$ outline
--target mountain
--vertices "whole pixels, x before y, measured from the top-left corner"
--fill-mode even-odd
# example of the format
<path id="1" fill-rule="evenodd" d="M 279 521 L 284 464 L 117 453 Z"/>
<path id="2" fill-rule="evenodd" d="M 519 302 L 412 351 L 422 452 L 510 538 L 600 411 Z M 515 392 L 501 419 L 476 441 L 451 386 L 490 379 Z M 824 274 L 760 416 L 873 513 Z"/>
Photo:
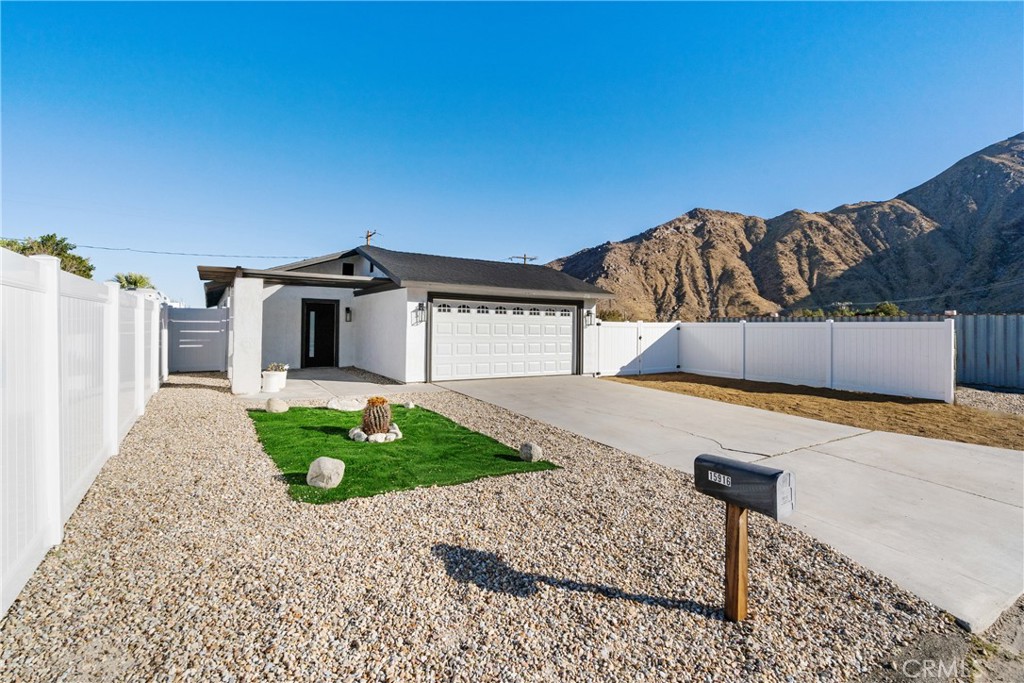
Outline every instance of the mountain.
<path id="1" fill-rule="evenodd" d="M 585 249 L 547 265 L 614 292 L 617 298 L 601 308 L 619 310 L 631 320 L 691 320 L 714 316 L 756 315 L 801 308 L 827 307 L 837 301 L 867 307 L 879 301 L 895 301 L 911 312 L 940 312 L 951 307 L 964 312 L 1024 312 L 1024 137 L 1022 133 L 966 157 L 926 183 L 886 201 L 849 204 L 822 213 L 793 210 L 771 219 L 699 208 L 633 237 Z"/>

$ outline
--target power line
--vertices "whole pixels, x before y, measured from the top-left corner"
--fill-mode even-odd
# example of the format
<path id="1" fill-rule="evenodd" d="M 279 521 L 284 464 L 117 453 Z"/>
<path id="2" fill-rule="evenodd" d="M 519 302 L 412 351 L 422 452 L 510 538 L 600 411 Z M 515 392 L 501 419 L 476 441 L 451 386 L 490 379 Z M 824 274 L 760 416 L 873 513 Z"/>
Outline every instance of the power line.
<path id="1" fill-rule="evenodd" d="M 271 259 L 306 259 L 312 257 L 306 256 L 282 255 L 247 255 L 176 252 L 138 249 L 123 247 L 112 247 L 93 245 L 75 244 L 73 248 L 93 249 L 111 251 L 124 251 L 138 253 L 164 255 L 221 258 Z M 18 242 L 25 242 L 30 241 L 28 238 L 8 238 Z"/>

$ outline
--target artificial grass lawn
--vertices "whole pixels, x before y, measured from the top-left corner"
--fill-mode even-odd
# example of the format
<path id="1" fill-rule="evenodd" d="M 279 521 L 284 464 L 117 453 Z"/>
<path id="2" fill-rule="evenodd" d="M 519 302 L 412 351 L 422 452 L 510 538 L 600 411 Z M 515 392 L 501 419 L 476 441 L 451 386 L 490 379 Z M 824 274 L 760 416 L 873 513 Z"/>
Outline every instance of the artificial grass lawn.
<path id="1" fill-rule="evenodd" d="M 291 496 L 300 502 L 323 503 L 427 486 L 460 484 L 489 476 L 554 469 L 558 467 L 548 462 L 523 462 L 514 450 L 488 437 L 463 427 L 436 413 L 419 407 L 411 409 L 392 405 L 393 420 L 403 432 L 403 438 L 389 443 L 354 442 L 348 439 L 347 432 L 361 423 L 362 411 L 345 412 L 319 408 L 291 408 L 287 412 L 274 414 L 259 410 L 249 411 L 264 449 L 276 463 L 288 484 Z M 311 462 L 322 456 L 338 458 L 345 462 L 344 479 L 335 489 L 321 489 L 306 485 L 306 475 Z"/>

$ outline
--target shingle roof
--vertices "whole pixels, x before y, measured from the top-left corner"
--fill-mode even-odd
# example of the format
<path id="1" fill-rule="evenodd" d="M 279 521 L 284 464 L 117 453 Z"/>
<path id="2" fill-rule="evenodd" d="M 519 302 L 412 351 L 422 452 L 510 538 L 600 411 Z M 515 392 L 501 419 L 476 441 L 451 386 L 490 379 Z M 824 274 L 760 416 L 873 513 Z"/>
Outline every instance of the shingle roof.
<path id="1" fill-rule="evenodd" d="M 605 290 L 549 267 L 543 266 L 431 255 L 394 251 L 373 246 L 362 246 L 355 249 L 376 264 L 400 286 L 407 286 L 411 283 L 430 283 L 572 293 L 587 295 L 608 296 Z"/>

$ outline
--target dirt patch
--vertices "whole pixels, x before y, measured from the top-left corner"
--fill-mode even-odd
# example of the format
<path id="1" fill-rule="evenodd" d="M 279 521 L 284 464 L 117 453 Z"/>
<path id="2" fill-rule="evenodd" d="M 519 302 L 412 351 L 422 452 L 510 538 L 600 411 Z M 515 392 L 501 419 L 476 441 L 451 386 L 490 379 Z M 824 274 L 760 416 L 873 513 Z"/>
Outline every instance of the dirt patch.
<path id="1" fill-rule="evenodd" d="M 608 377 L 609 380 L 836 423 L 865 429 L 892 432 L 1017 450 L 1024 449 L 1024 417 L 1005 413 L 959 405 L 919 399 L 850 392 L 790 385 L 700 376 L 687 373 L 667 373 L 632 377 Z"/>

